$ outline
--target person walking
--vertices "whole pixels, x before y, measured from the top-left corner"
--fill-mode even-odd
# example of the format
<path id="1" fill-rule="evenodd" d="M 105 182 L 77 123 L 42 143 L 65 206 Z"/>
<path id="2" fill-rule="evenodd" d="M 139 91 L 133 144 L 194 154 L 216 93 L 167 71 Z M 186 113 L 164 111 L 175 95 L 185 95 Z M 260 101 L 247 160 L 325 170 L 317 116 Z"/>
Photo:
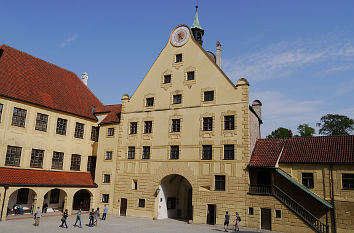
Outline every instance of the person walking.
<path id="1" fill-rule="evenodd" d="M 61 221 L 62 221 L 61 225 L 58 227 L 64 227 L 64 223 L 65 225 L 65 227 L 68 228 L 67 223 L 68 214 L 68 210 L 66 208 L 64 212 L 62 215 Z"/>
<path id="2" fill-rule="evenodd" d="M 100 216 L 99 208 L 98 207 L 94 213 L 94 217 L 95 221 L 94 223 L 97 227 L 98 225 L 98 220 Z"/>
<path id="3" fill-rule="evenodd" d="M 235 231 L 239 231 L 239 223 L 241 220 L 241 219 L 238 212 L 236 212 L 235 228 Z"/>
<path id="4" fill-rule="evenodd" d="M 105 204 L 104 207 L 102 218 L 101 220 L 106 220 L 106 216 L 108 211 L 108 208 Z"/>
<path id="5" fill-rule="evenodd" d="M 39 221 L 42 214 L 42 212 L 40 208 L 41 207 L 37 207 L 37 210 L 34 217 L 35 221 L 34 227 L 35 226 L 39 226 Z"/>
<path id="6" fill-rule="evenodd" d="M 94 209 L 92 209 L 89 213 L 89 227 L 93 227 L 94 221 L 94 212 L 95 214 Z"/>
<path id="7" fill-rule="evenodd" d="M 80 208 L 77 213 L 76 222 L 75 221 L 74 227 L 78 226 L 76 225 L 79 220 L 80 226 L 78 227 L 82 228 L 81 219 L 81 217 L 82 213 Z"/>
<path id="8" fill-rule="evenodd" d="M 228 232 L 228 224 L 229 226 L 230 214 L 229 216 L 228 211 L 226 211 L 224 224 L 224 228 L 225 232 Z"/>

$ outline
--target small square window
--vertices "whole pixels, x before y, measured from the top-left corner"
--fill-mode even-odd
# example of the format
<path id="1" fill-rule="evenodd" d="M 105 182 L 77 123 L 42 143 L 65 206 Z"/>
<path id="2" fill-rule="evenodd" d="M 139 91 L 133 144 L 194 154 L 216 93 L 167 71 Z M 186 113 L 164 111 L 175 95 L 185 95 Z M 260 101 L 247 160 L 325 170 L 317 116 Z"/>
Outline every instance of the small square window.
<path id="1" fill-rule="evenodd" d="M 128 159 L 135 159 L 135 147 L 133 146 L 129 147 L 128 148 Z"/>
<path id="2" fill-rule="evenodd" d="M 130 134 L 137 134 L 137 122 L 130 122 Z"/>
<path id="3" fill-rule="evenodd" d="M 149 97 L 151 98 L 146 98 L 146 106 L 149 107 L 154 106 L 154 97 Z"/>
<path id="4" fill-rule="evenodd" d="M 104 174 L 103 184 L 104 183 L 110 183 L 111 182 L 110 179 L 110 175 L 108 174 Z"/>
<path id="5" fill-rule="evenodd" d="M 223 175 L 215 175 L 215 191 L 225 191 L 225 176 Z"/>
<path id="6" fill-rule="evenodd" d="M 204 94 L 204 101 L 213 101 L 214 99 L 214 91 L 205 91 Z"/>
<path id="7" fill-rule="evenodd" d="M 108 203 L 109 201 L 109 194 L 102 194 L 102 202 L 104 203 Z"/>
<path id="8" fill-rule="evenodd" d="M 253 207 L 249 207 L 248 211 L 249 215 L 254 215 L 254 208 Z"/>
<path id="9" fill-rule="evenodd" d="M 164 84 L 171 83 L 171 75 L 164 75 Z"/>
<path id="10" fill-rule="evenodd" d="M 313 173 L 302 173 L 302 184 L 306 187 L 310 189 L 310 188 L 314 188 L 314 182 Z"/>
<path id="11" fill-rule="evenodd" d="M 46 132 L 47 131 L 48 115 L 43 114 L 39 113 L 37 113 L 36 123 L 35 130 Z"/>
<path id="12" fill-rule="evenodd" d="M 194 80 L 194 73 L 195 75 L 194 71 L 190 71 L 192 72 L 187 72 L 187 79 L 188 81 L 193 80 Z"/>
<path id="13" fill-rule="evenodd" d="M 144 124 L 144 132 L 145 134 L 152 133 L 152 121 L 145 121 Z"/>
<path id="14" fill-rule="evenodd" d="M 180 94 L 176 94 L 178 95 L 173 95 L 173 104 L 181 104 L 182 100 L 182 95 Z"/>
<path id="15" fill-rule="evenodd" d="M 176 63 L 182 62 L 182 54 L 177 54 L 176 57 Z"/>
<path id="16" fill-rule="evenodd" d="M 204 117 L 203 120 L 203 131 L 212 131 L 213 129 L 213 118 L 211 117 Z"/>
<path id="17" fill-rule="evenodd" d="M 138 207 L 145 208 L 145 199 L 139 199 Z"/>
<path id="18" fill-rule="evenodd" d="M 9 146 L 8 145 L 7 150 L 5 162 L 5 165 L 8 166 L 15 166 L 19 167 L 20 166 L 21 154 L 22 149 L 21 147 Z"/>
<path id="19" fill-rule="evenodd" d="M 107 131 L 107 136 L 114 136 L 114 128 L 108 128 Z"/>
<path id="20" fill-rule="evenodd" d="M 170 151 L 170 159 L 179 159 L 179 146 L 171 146 Z"/>
<path id="21" fill-rule="evenodd" d="M 150 146 L 143 146 L 143 150 L 142 159 L 150 159 Z"/>
<path id="22" fill-rule="evenodd" d="M 12 125 L 14 126 L 25 127 L 26 114 L 27 110 L 22 109 L 18 108 L 15 107 L 13 112 Z"/>
<path id="23" fill-rule="evenodd" d="M 342 183 L 343 189 L 348 189 L 353 190 L 354 188 L 354 174 L 342 174 Z"/>
<path id="24" fill-rule="evenodd" d="M 205 160 L 211 160 L 212 158 L 212 145 L 203 145 L 202 150 L 202 159 Z"/>
<path id="25" fill-rule="evenodd" d="M 234 115 L 229 115 L 231 116 L 224 116 L 224 130 L 234 130 L 235 126 L 234 128 Z"/>
<path id="26" fill-rule="evenodd" d="M 281 210 L 276 210 L 276 218 L 281 218 Z"/>
<path id="27" fill-rule="evenodd" d="M 171 133 L 172 132 L 180 132 L 180 119 L 172 119 Z"/>
<path id="28" fill-rule="evenodd" d="M 105 160 L 112 160 L 112 153 L 114 152 L 110 151 L 106 151 L 105 156 Z"/>

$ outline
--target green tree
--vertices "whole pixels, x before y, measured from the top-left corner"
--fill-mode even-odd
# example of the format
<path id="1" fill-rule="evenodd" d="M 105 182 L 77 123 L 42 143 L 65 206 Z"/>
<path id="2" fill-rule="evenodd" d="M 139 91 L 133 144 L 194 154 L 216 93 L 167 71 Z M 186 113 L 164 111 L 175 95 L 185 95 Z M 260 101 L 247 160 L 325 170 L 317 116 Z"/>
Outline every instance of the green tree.
<path id="1" fill-rule="evenodd" d="M 292 135 L 292 134 L 291 130 L 281 127 L 279 127 L 279 128 L 271 132 L 271 134 L 266 137 L 269 138 L 284 138 L 291 137 Z"/>
<path id="2" fill-rule="evenodd" d="M 300 135 L 300 137 L 309 137 L 313 136 L 314 133 L 315 135 L 315 129 L 311 127 L 307 124 L 302 124 L 297 127 L 298 132 Z"/>
<path id="3" fill-rule="evenodd" d="M 319 134 L 330 136 L 328 135 L 350 135 L 350 134 L 354 129 L 354 120 L 346 116 L 335 114 L 328 114 L 326 115 L 321 117 L 320 121 L 322 122 L 317 123 L 317 126 L 320 127 L 319 132 Z"/>

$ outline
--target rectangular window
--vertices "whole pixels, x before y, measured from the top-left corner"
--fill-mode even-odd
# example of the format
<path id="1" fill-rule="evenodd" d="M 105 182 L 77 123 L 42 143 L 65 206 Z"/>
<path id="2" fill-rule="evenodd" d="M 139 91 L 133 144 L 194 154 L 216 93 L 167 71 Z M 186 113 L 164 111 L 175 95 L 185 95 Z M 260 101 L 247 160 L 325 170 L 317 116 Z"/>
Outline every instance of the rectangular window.
<path id="1" fill-rule="evenodd" d="M 0 104 L 0 123 L 1 121 L 2 112 L 3 108 L 3 104 Z"/>
<path id="2" fill-rule="evenodd" d="M 146 98 L 146 106 L 149 107 L 154 106 L 154 97 L 149 97 L 151 98 Z"/>
<path id="3" fill-rule="evenodd" d="M 128 147 L 128 159 L 135 159 L 135 147 Z"/>
<path id="4" fill-rule="evenodd" d="M 204 94 L 204 101 L 213 101 L 214 99 L 214 91 L 205 91 Z"/>
<path id="5" fill-rule="evenodd" d="M 15 166 L 19 167 L 20 165 L 21 153 L 22 149 L 21 147 L 9 146 L 8 145 L 7 150 L 5 164 L 7 166 Z"/>
<path id="6" fill-rule="evenodd" d="M 176 197 L 168 197 L 167 200 L 167 209 L 176 209 Z"/>
<path id="7" fill-rule="evenodd" d="M 253 207 L 249 207 L 248 213 L 250 214 L 248 215 L 254 215 L 254 208 Z"/>
<path id="8" fill-rule="evenodd" d="M 281 218 L 281 210 L 276 210 L 276 218 Z"/>
<path id="9" fill-rule="evenodd" d="M 138 207 L 140 207 L 144 208 L 145 206 L 145 199 L 139 199 Z"/>
<path id="10" fill-rule="evenodd" d="M 146 133 L 152 133 L 152 121 L 145 121 L 144 124 L 144 133 L 148 134 Z"/>
<path id="11" fill-rule="evenodd" d="M 105 156 L 105 160 L 112 160 L 112 156 L 113 152 L 111 151 L 106 151 Z"/>
<path id="12" fill-rule="evenodd" d="M 43 114 L 39 113 L 37 113 L 36 122 L 35 130 L 43 131 L 45 132 L 47 131 L 48 115 Z"/>
<path id="13" fill-rule="evenodd" d="M 171 132 L 180 132 L 180 119 L 172 119 L 172 123 Z"/>
<path id="14" fill-rule="evenodd" d="M 14 126 L 25 127 L 26 113 L 27 111 L 23 109 L 17 108 L 15 107 L 13 112 L 12 125 Z"/>
<path id="15" fill-rule="evenodd" d="M 109 194 L 102 194 L 102 202 L 104 203 L 108 203 L 109 201 Z"/>
<path id="16" fill-rule="evenodd" d="M 80 171 L 81 159 L 81 155 L 76 154 L 72 154 L 71 161 L 70 171 L 71 170 L 76 171 Z"/>
<path id="17" fill-rule="evenodd" d="M 211 117 L 204 117 L 203 120 L 203 131 L 212 131 L 213 129 L 213 118 Z"/>
<path id="18" fill-rule="evenodd" d="M 176 57 L 176 63 L 182 62 L 182 54 L 177 54 Z"/>
<path id="19" fill-rule="evenodd" d="M 62 135 L 66 135 L 67 121 L 66 119 L 58 118 L 57 123 L 56 133 Z"/>
<path id="20" fill-rule="evenodd" d="M 107 131 L 107 136 L 114 136 L 114 128 L 108 128 Z"/>
<path id="21" fill-rule="evenodd" d="M 43 166 L 44 150 L 42 150 L 32 149 L 30 164 L 30 167 L 35 168 L 42 168 Z"/>
<path id="22" fill-rule="evenodd" d="M 188 81 L 193 80 L 194 80 L 194 71 L 190 71 L 192 72 L 187 72 L 187 79 Z"/>
<path id="23" fill-rule="evenodd" d="M 202 150 L 202 159 L 205 160 L 211 160 L 212 158 L 212 145 L 203 145 Z"/>
<path id="24" fill-rule="evenodd" d="M 171 146 L 170 149 L 170 159 L 179 159 L 179 146 Z"/>
<path id="25" fill-rule="evenodd" d="M 215 175 L 215 191 L 225 191 L 225 176 L 223 175 Z"/>
<path id="26" fill-rule="evenodd" d="M 224 160 L 234 160 L 234 145 L 224 145 Z"/>
<path id="27" fill-rule="evenodd" d="M 60 191 L 59 189 L 54 189 L 50 191 L 50 204 L 52 204 L 59 203 Z"/>
<path id="28" fill-rule="evenodd" d="M 93 126 L 92 127 L 91 136 L 91 140 L 97 142 L 98 142 L 99 136 L 99 129 L 101 128 Z"/>
<path id="29" fill-rule="evenodd" d="M 354 174 L 342 174 L 342 181 L 343 189 L 352 189 L 353 191 L 354 187 Z"/>
<path id="30" fill-rule="evenodd" d="M 108 174 L 104 174 L 103 181 L 103 183 L 110 183 L 111 182 L 110 179 L 110 175 Z"/>
<path id="31" fill-rule="evenodd" d="M 134 190 L 138 190 L 138 181 L 137 180 L 133 180 L 133 188 Z"/>
<path id="32" fill-rule="evenodd" d="M 171 75 L 164 75 L 164 83 L 166 84 L 167 83 L 171 83 Z"/>
<path id="33" fill-rule="evenodd" d="M 305 187 L 310 188 L 314 188 L 314 184 L 313 173 L 302 173 L 302 183 Z"/>
<path id="34" fill-rule="evenodd" d="M 234 130 L 234 116 L 232 115 L 228 116 L 224 116 L 224 130 Z"/>
<path id="35" fill-rule="evenodd" d="M 74 136 L 76 138 L 81 138 L 82 140 L 84 133 L 84 124 L 76 122 L 76 124 Z"/>
<path id="36" fill-rule="evenodd" d="M 52 169 L 58 169 L 62 170 L 63 168 L 63 161 L 64 153 L 62 152 L 55 152 L 54 150 L 53 154 L 52 163 Z"/>
<path id="37" fill-rule="evenodd" d="M 176 94 L 178 95 L 173 95 L 173 104 L 181 104 L 182 100 L 182 95 L 180 94 Z"/>
<path id="38" fill-rule="evenodd" d="M 143 150 L 142 159 L 150 159 L 150 146 L 143 146 Z"/>
<path id="39" fill-rule="evenodd" d="M 28 201 L 29 189 L 25 188 L 22 188 L 18 190 L 17 198 L 17 202 L 16 203 L 24 204 L 28 204 Z"/>
<path id="40" fill-rule="evenodd" d="M 137 134 L 137 122 L 130 122 L 130 134 Z"/>

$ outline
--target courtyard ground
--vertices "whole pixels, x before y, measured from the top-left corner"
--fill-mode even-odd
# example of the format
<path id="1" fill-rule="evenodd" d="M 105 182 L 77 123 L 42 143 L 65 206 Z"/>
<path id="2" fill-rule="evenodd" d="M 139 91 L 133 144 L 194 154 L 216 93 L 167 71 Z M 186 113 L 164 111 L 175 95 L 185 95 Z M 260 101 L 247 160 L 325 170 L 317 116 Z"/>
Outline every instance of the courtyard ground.
<path id="1" fill-rule="evenodd" d="M 223 232 L 223 226 L 217 225 L 195 224 L 189 224 L 185 222 L 171 219 L 159 220 L 154 220 L 130 217 L 108 216 L 107 217 L 106 221 L 99 221 L 98 227 L 88 227 L 88 215 L 82 215 L 83 224 L 82 228 L 72 227 L 76 218 L 76 214 L 68 217 L 68 229 L 63 228 L 59 228 L 61 216 L 52 216 L 42 217 L 40 221 L 40 226 L 38 227 L 33 226 L 34 220 L 30 218 L 11 220 L 0 222 L 0 233 L 36 233 L 40 232 L 44 233 L 59 232 L 89 232 L 112 233 L 214 233 Z M 241 227 L 240 232 L 246 232 L 250 233 L 255 232 L 267 232 Z M 229 230 L 229 232 L 234 232 L 233 230 Z"/>

